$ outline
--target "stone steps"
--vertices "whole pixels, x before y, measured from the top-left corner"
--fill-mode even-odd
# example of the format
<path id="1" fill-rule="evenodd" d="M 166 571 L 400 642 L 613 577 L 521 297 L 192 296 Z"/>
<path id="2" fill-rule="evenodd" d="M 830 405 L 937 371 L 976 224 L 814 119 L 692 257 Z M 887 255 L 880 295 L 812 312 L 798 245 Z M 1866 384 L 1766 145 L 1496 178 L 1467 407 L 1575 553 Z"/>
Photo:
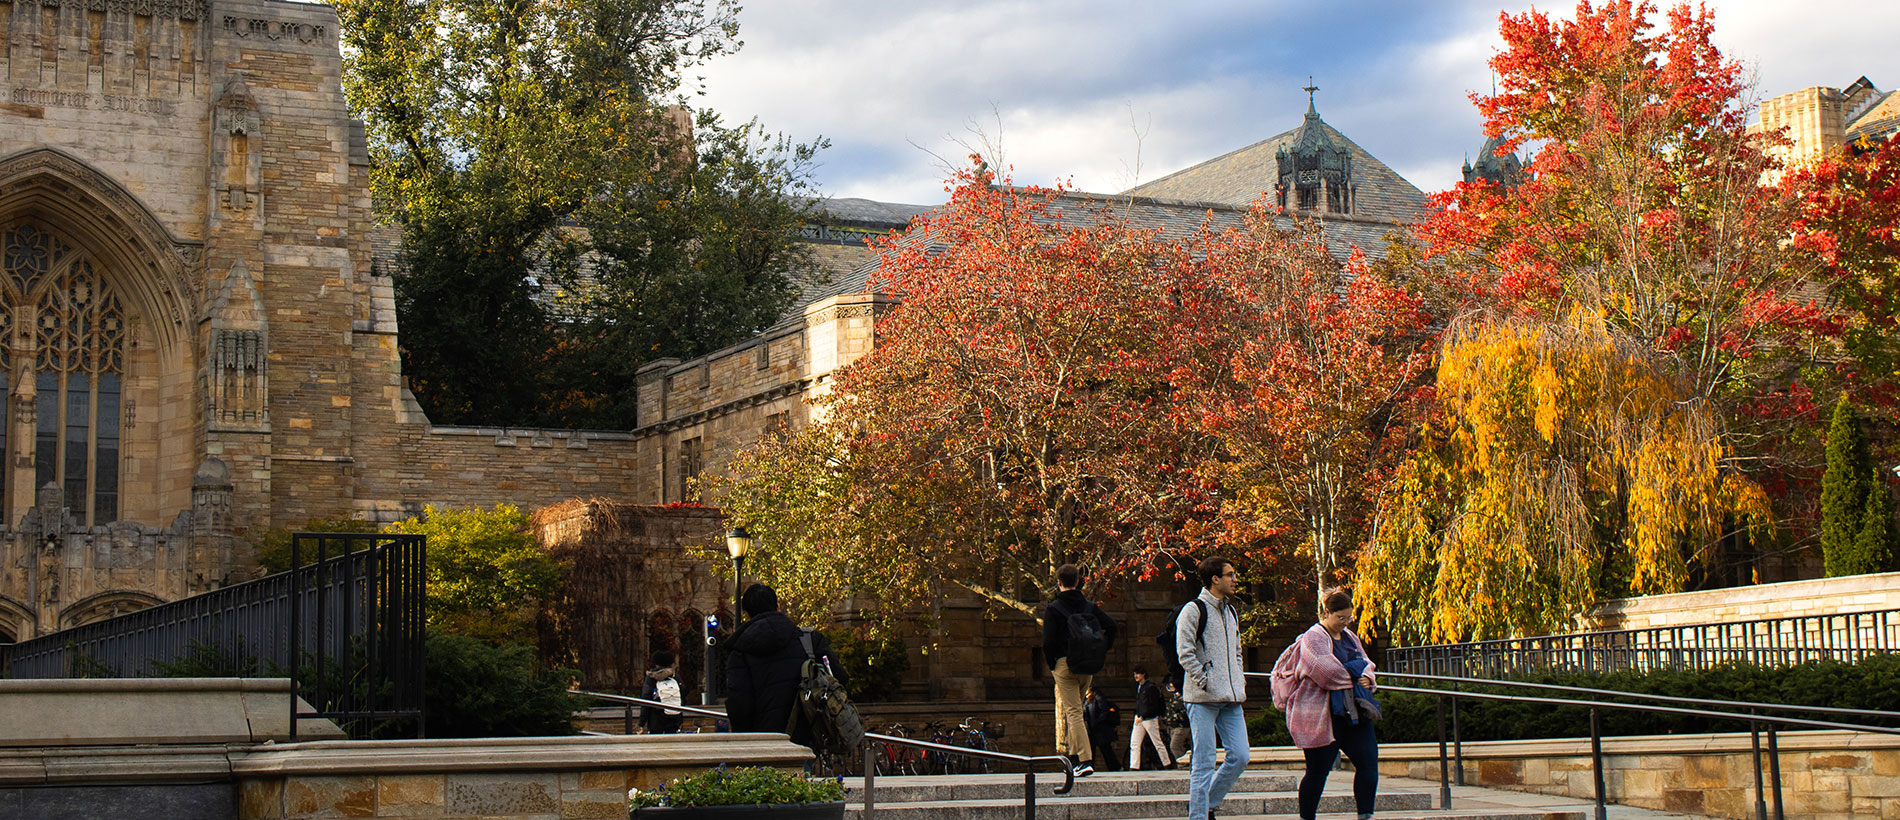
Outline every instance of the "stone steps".
<path id="1" fill-rule="evenodd" d="M 1106 773 L 1079 779 L 1070 795 L 1054 795 L 1060 775 L 1037 774 L 1036 819 L 1041 820 L 1143 820 L 1186 817 L 1188 808 L 1186 770 Z M 1018 820 L 1023 817 L 1024 777 L 1018 774 L 877 777 L 873 817 L 888 820 Z M 1417 790 L 1381 789 L 1378 806 L 1379 820 L 1585 820 L 1583 811 L 1487 807 L 1445 811 L 1435 810 L 1435 794 Z M 1245 773 L 1221 806 L 1221 818 L 1296 816 L 1298 772 L 1256 769 Z M 1322 800 L 1320 813 L 1351 818 L 1355 807 L 1349 789 L 1333 783 Z M 865 820 L 861 779 L 847 778 L 847 818 Z"/>

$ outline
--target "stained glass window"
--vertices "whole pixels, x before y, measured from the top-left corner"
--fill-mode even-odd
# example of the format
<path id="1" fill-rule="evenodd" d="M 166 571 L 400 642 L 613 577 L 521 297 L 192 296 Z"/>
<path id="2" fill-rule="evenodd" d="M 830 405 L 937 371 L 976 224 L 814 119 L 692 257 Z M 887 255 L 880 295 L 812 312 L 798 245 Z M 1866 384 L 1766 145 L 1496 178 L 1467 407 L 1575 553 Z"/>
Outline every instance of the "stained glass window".
<path id="1" fill-rule="evenodd" d="M 31 363 L 31 373 L 14 384 L 0 375 L 0 389 L 15 402 L 27 399 L 12 392 L 32 385 L 35 416 L 32 441 L 8 441 L 0 431 L 0 450 L 7 464 L 31 463 L 30 476 L 7 468 L 0 477 L 0 489 L 29 478 L 36 488 L 52 482 L 63 488 L 67 507 L 87 526 L 117 519 L 125 322 L 123 308 L 90 258 L 30 221 L 0 229 L 0 289 L 6 299 L 0 309 L 0 373 L 9 373 L 21 359 Z M 6 510 L 9 520 L 24 511 Z M 23 454 L 12 448 L 31 448 Z"/>

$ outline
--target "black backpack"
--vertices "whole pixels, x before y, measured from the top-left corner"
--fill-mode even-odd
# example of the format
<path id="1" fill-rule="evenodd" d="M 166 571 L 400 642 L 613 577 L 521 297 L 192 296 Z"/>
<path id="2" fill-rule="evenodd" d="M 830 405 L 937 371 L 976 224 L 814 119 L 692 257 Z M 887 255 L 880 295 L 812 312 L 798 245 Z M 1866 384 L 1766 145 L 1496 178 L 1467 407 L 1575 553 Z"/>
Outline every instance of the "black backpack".
<path id="1" fill-rule="evenodd" d="M 1053 602 L 1050 611 L 1065 614 L 1068 640 L 1066 657 L 1069 671 L 1075 674 L 1095 674 L 1105 666 L 1109 647 L 1105 629 L 1094 613 L 1095 607 L 1089 606 L 1080 613 L 1062 613 Z"/>
<path id="2" fill-rule="evenodd" d="M 815 651 L 811 628 L 801 628 L 800 640 L 806 655 L 801 670 L 801 676 L 786 731 L 793 736 L 802 722 L 810 727 L 813 750 L 821 752 L 846 753 L 856 749 L 863 739 L 864 731 L 860 716 L 841 685 Z"/>
<path id="3" fill-rule="evenodd" d="M 1195 633 L 1195 645 L 1199 647 L 1204 645 L 1203 638 L 1208 617 L 1207 604 L 1198 597 L 1195 599 L 1176 608 L 1167 620 L 1163 631 L 1155 636 L 1154 640 L 1160 647 L 1171 677 L 1178 682 L 1184 681 L 1185 669 L 1180 663 L 1175 639 L 1178 619 L 1181 613 L 1190 603 L 1199 609 L 1200 620 Z"/>

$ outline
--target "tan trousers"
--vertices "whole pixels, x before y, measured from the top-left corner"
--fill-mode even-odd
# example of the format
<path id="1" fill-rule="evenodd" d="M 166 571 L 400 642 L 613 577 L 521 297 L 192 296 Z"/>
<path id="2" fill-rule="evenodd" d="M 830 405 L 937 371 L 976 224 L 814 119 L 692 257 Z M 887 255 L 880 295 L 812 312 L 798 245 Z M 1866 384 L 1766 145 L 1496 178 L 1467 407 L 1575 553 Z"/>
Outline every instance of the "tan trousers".
<path id="1" fill-rule="evenodd" d="M 1057 660 L 1053 674 L 1055 702 L 1055 733 L 1056 749 L 1059 754 L 1073 754 L 1082 762 L 1092 761 L 1092 749 L 1083 716 L 1085 694 L 1092 680 L 1093 674 L 1072 674 L 1069 669 L 1066 657 Z"/>
<path id="2" fill-rule="evenodd" d="M 1130 757 L 1129 770 L 1139 770 L 1142 756 L 1144 742 L 1151 739 L 1162 766 L 1172 765 L 1173 760 L 1170 754 L 1161 724 L 1160 717 L 1146 719 L 1136 718 L 1133 722 L 1130 740 Z"/>

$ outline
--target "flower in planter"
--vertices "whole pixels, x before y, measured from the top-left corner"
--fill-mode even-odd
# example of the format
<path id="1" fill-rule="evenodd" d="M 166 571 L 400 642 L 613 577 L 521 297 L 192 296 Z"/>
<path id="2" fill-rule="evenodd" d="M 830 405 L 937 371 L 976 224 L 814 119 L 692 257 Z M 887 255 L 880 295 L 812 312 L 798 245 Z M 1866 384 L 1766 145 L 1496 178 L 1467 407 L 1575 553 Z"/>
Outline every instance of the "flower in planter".
<path id="1" fill-rule="evenodd" d="M 844 799 L 843 779 L 813 779 L 779 769 L 764 767 L 730 768 L 723 765 L 692 776 L 676 778 L 651 791 L 633 789 L 628 792 L 629 809 L 736 805 L 773 805 L 838 802 Z"/>

